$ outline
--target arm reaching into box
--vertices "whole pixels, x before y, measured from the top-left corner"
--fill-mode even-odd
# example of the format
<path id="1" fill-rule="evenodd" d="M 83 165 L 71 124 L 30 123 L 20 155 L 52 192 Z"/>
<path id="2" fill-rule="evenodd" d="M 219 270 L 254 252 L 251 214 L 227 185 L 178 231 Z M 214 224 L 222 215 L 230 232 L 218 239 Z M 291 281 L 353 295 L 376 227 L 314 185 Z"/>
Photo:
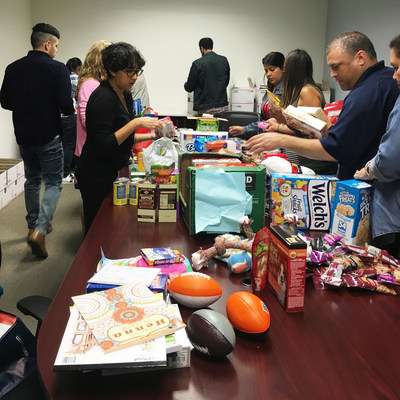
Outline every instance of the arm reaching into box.
<path id="1" fill-rule="evenodd" d="M 260 153 L 260 152 L 273 150 L 281 147 L 295 152 L 305 157 L 318 160 L 338 161 L 330 155 L 322 146 L 319 139 L 306 139 L 288 135 L 284 135 L 272 132 L 261 134 L 250 138 L 247 142 L 247 149 L 254 153 Z"/>

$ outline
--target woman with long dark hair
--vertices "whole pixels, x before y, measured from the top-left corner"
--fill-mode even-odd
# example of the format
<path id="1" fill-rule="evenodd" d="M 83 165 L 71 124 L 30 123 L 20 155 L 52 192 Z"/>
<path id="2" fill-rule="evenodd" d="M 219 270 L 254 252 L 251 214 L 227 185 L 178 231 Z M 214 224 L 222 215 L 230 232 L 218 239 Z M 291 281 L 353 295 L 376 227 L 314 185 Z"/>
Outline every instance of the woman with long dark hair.
<path id="1" fill-rule="evenodd" d="M 282 89 L 281 108 L 283 109 L 290 105 L 295 106 L 319 107 L 323 108 L 325 105 L 325 100 L 320 86 L 316 84 L 313 78 L 313 65 L 311 57 L 305 50 L 299 49 L 295 49 L 288 54 L 285 60 L 283 77 L 282 82 Z M 337 170 L 337 163 L 328 161 L 313 160 L 305 157 L 299 156 L 295 153 L 291 152 L 287 152 L 288 158 L 292 161 L 312 169 L 318 174 L 335 174 Z M 268 120 L 269 127 L 266 131 L 280 132 L 284 134 L 289 134 L 308 138 L 308 136 L 303 134 L 287 125 L 284 116 L 280 113 L 273 112 L 275 117 Z"/>
<path id="2" fill-rule="evenodd" d="M 283 54 L 279 52 L 270 52 L 261 60 L 264 67 L 265 73 L 264 77 L 267 78 L 267 89 L 280 99 L 282 94 L 282 84 L 283 70 L 285 58 Z M 258 126 L 258 122 L 254 122 L 245 126 L 229 126 L 229 134 L 232 136 L 239 136 L 244 135 L 244 137 L 249 138 L 263 131 Z M 268 105 L 268 96 L 266 91 L 262 99 L 261 114 L 261 120 L 266 120 L 271 118 Z"/>

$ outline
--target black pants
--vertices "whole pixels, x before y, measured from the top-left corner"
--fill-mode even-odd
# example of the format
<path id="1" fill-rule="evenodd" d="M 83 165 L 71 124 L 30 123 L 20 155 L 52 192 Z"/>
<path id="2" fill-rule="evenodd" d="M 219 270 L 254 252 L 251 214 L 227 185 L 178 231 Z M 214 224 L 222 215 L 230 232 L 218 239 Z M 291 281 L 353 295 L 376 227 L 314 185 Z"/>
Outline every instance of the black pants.
<path id="1" fill-rule="evenodd" d="M 113 183 L 117 176 L 117 174 L 107 175 L 96 175 L 84 173 L 78 168 L 76 172 L 76 176 L 83 203 L 84 220 L 85 228 L 85 234 L 88 232 L 104 199 L 107 193 L 111 191 L 113 187 Z"/>
<path id="2" fill-rule="evenodd" d="M 390 254 L 397 259 L 400 259 L 400 233 L 392 233 L 380 236 L 379 236 L 373 239 L 371 244 L 374 246 L 387 251 Z"/>
<path id="3" fill-rule="evenodd" d="M 62 117 L 61 119 L 62 123 L 62 142 L 64 153 L 64 177 L 67 177 L 70 173 L 73 166 L 73 160 L 76 143 L 76 136 L 77 116 L 75 113 L 74 115 Z"/>

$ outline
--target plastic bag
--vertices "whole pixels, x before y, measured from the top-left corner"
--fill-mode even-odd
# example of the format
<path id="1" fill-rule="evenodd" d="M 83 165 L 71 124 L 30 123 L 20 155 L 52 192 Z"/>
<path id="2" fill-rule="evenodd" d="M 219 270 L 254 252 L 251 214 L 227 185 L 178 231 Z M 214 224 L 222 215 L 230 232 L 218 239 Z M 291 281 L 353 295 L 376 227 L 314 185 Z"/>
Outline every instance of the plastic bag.
<path id="1" fill-rule="evenodd" d="M 344 100 L 340 100 L 338 101 L 334 101 L 336 102 L 326 104 L 324 108 L 324 111 L 332 125 L 336 123 L 339 117 L 339 115 L 342 109 Z"/>
<path id="2" fill-rule="evenodd" d="M 170 139 L 163 137 L 156 140 L 148 147 L 143 151 L 143 162 L 145 169 L 146 173 L 150 174 L 151 170 L 151 165 L 160 163 L 166 160 L 173 161 L 177 167 L 178 163 L 178 152 L 174 142 Z"/>

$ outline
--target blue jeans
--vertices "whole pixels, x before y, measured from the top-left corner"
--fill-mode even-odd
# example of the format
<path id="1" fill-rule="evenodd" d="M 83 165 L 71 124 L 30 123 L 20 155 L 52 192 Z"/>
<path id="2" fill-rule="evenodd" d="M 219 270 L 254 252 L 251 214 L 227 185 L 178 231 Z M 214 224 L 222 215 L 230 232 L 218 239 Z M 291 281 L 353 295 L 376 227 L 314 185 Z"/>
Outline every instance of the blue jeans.
<path id="1" fill-rule="evenodd" d="M 45 235 L 51 225 L 54 213 L 56 207 L 61 193 L 64 163 L 63 147 L 60 138 L 58 137 L 43 145 L 28 147 L 19 146 L 21 156 L 24 162 L 25 176 L 26 180 L 25 185 L 25 202 L 27 213 L 26 219 L 29 229 L 37 230 Z M 45 189 L 41 204 L 40 203 L 40 193 L 42 177 L 45 183 Z"/>

